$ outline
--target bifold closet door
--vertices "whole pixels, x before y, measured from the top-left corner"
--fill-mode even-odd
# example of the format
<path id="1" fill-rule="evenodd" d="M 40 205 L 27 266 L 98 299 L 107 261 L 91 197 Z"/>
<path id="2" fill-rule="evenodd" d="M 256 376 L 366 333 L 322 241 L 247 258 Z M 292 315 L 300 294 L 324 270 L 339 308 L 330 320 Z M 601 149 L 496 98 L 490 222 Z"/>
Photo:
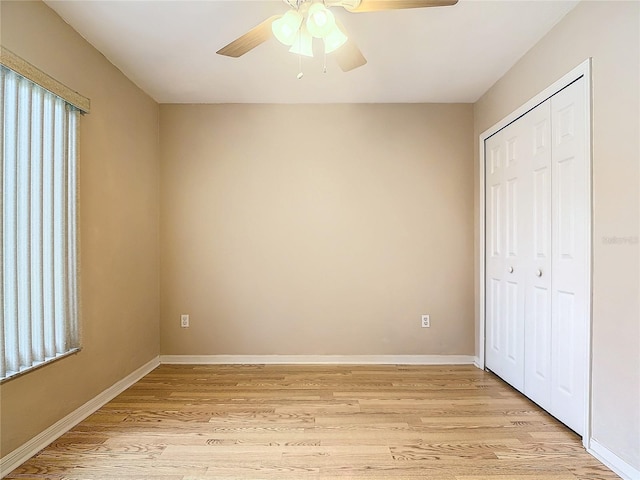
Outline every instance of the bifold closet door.
<path id="1" fill-rule="evenodd" d="M 486 235 L 485 269 L 486 366 L 577 432 L 583 434 L 585 419 L 585 394 L 587 378 L 586 341 L 589 323 L 588 312 L 588 258 L 590 206 L 588 188 L 587 130 L 584 79 L 579 79 L 530 111 L 485 141 L 486 195 L 485 227 Z"/>

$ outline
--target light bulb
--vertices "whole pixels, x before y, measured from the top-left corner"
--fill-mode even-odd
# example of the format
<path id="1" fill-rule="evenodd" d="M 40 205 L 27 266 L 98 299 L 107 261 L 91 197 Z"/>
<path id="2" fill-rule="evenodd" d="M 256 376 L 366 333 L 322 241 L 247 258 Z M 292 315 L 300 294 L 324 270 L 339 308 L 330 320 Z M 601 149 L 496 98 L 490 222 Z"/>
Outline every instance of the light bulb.
<path id="1" fill-rule="evenodd" d="M 332 12 L 327 9 L 322 3 L 314 3 L 309 7 L 306 25 L 309 32 L 313 37 L 320 38 L 326 37 L 332 30 L 335 26 L 335 18 Z"/>
<path id="2" fill-rule="evenodd" d="M 325 52 L 328 54 L 333 52 L 338 49 L 345 44 L 348 38 L 340 29 L 336 24 L 331 32 L 324 38 Z"/>
<path id="3" fill-rule="evenodd" d="M 272 31 L 277 40 L 284 44 L 289 46 L 292 45 L 295 40 L 303 20 L 303 16 L 296 10 L 289 10 L 281 17 L 272 23 Z"/>
<path id="4" fill-rule="evenodd" d="M 313 57 L 312 37 L 304 25 L 303 24 L 299 30 L 291 47 L 289 51 L 292 53 L 309 57 Z"/>

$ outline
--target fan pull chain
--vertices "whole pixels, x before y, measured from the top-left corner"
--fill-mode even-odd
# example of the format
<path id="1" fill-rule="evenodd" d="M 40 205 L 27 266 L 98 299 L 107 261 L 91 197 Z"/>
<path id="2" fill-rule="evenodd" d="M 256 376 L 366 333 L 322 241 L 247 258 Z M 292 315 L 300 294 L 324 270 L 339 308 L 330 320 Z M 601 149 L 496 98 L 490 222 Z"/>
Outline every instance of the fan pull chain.
<path id="1" fill-rule="evenodd" d="M 302 55 L 299 55 L 299 72 L 297 76 L 298 81 L 299 80 L 302 79 L 304 75 L 302 69 Z"/>
<path id="2" fill-rule="evenodd" d="M 326 49 L 324 53 L 323 66 L 323 73 L 326 74 L 327 72 L 326 60 L 327 58 Z"/>

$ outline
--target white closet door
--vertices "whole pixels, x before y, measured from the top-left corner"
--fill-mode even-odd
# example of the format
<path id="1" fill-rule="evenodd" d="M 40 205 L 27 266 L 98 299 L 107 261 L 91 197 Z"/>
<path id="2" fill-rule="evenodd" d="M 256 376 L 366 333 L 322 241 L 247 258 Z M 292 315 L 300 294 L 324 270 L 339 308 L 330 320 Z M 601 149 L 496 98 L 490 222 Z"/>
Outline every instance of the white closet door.
<path id="1" fill-rule="evenodd" d="M 588 160 L 586 156 L 586 138 L 587 130 L 584 82 L 581 78 L 551 98 L 552 122 L 552 223 L 554 227 L 552 235 L 553 262 L 552 267 L 552 384 L 550 412 L 578 433 L 582 435 L 585 419 L 585 394 L 587 369 L 586 344 L 588 324 L 588 284 L 588 250 L 590 205 L 588 193 L 589 177 Z"/>
<path id="2" fill-rule="evenodd" d="M 530 203 L 530 191 L 526 177 L 528 160 L 531 150 L 531 138 L 528 131 L 528 121 L 523 117 L 506 127 L 488 140 L 485 145 L 487 162 L 487 200 L 486 229 L 487 234 L 486 271 L 486 299 L 487 333 L 486 366 L 520 391 L 524 391 L 524 330 L 526 265 L 531 243 L 527 219 L 522 212 Z"/>
<path id="3" fill-rule="evenodd" d="M 588 130 L 584 79 L 582 77 L 485 141 L 486 177 L 486 276 L 485 280 L 486 300 L 486 366 L 578 433 L 584 434 L 588 358 L 586 354 L 589 319 L 589 170 L 587 151 Z"/>
<path id="4" fill-rule="evenodd" d="M 528 254 L 526 270 L 525 359 L 525 382 L 524 393 L 530 398 L 547 410 L 551 408 L 551 378 L 552 322 L 551 273 L 552 269 L 551 214 L 552 207 L 551 184 L 552 143 L 551 138 L 551 101 L 547 100 L 526 115 L 530 135 L 532 139 L 531 146 L 532 150 L 528 175 L 531 188 L 531 204 L 526 214 L 526 221 L 530 225 L 531 243 L 531 250 Z"/>

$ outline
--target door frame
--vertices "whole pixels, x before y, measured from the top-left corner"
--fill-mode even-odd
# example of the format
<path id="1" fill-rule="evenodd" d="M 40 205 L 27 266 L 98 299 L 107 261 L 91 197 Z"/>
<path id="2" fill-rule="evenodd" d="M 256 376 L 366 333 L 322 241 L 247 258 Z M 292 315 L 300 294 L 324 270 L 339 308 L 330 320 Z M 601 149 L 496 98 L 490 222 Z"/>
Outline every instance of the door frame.
<path id="1" fill-rule="evenodd" d="M 585 355 L 586 372 L 585 385 L 585 411 L 583 444 L 586 449 L 590 449 L 591 430 L 592 364 L 591 360 L 592 342 L 592 251 L 593 235 L 592 221 L 593 215 L 592 177 L 592 96 L 591 57 L 575 68 L 501 120 L 483 132 L 479 136 L 479 196 L 478 200 L 479 210 L 479 248 L 478 252 L 479 264 L 477 281 L 479 286 L 478 293 L 478 354 L 476 364 L 481 369 L 485 369 L 485 333 L 486 325 L 485 320 L 486 298 L 485 279 L 486 271 L 485 250 L 486 246 L 485 239 L 486 206 L 485 201 L 485 141 L 499 131 L 580 78 L 584 77 L 584 97 L 586 113 L 585 118 L 586 123 L 585 156 L 587 160 L 587 196 L 589 200 L 587 224 L 588 238 L 584 239 L 587 243 L 587 269 L 589 273 L 587 281 L 588 301 L 586 307 L 588 322 Z"/>

